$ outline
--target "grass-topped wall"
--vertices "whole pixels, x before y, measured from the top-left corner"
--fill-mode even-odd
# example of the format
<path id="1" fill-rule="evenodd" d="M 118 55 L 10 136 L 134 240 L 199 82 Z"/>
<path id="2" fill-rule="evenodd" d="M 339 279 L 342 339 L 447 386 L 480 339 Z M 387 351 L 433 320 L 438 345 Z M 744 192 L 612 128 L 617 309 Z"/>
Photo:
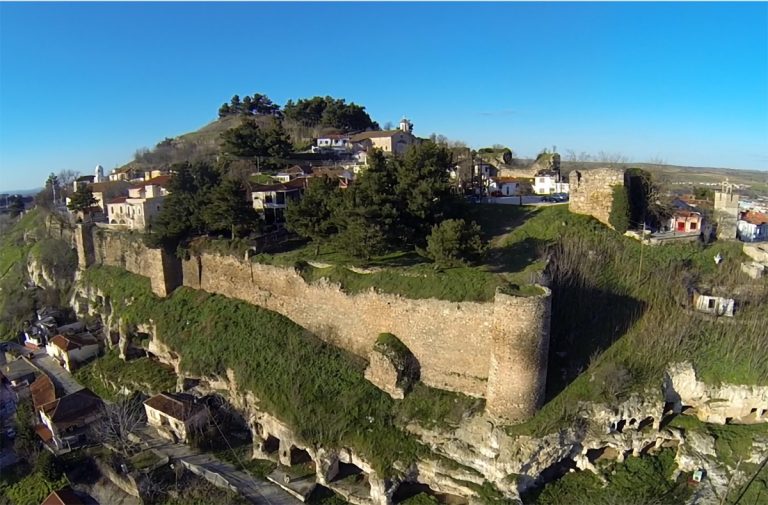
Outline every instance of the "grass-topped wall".
<path id="1" fill-rule="evenodd" d="M 147 280 L 113 267 L 93 267 L 84 272 L 83 282 L 96 286 L 111 299 L 117 311 L 135 322 L 153 320 L 157 326 L 158 338 L 181 357 L 181 369 L 192 375 L 225 375 L 227 369 L 233 369 L 240 387 L 254 392 L 264 409 L 286 422 L 309 443 L 335 447 L 349 446 L 358 451 L 380 471 L 392 470 L 394 461 L 411 462 L 425 449 L 395 426 L 396 402 L 363 378 L 363 363 L 331 345 L 326 344 L 283 316 L 243 302 L 186 288 L 180 288 L 168 299 L 159 299 L 152 294 Z"/>

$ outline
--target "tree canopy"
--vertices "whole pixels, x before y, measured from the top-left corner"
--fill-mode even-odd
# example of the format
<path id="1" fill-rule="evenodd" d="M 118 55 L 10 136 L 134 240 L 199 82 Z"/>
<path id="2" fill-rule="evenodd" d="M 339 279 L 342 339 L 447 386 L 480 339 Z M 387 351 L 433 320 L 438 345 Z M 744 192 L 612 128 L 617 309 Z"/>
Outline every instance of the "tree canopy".
<path id="1" fill-rule="evenodd" d="M 367 258 L 397 248 L 406 248 L 425 245 L 427 236 L 433 226 L 448 217 L 459 217 L 462 207 L 458 198 L 452 193 L 447 174 L 453 162 L 449 151 L 429 142 L 411 148 L 403 159 L 387 158 L 377 149 L 369 155 L 367 168 L 350 187 L 343 191 L 338 189 L 338 182 L 329 180 L 322 183 L 313 182 L 306 190 L 303 201 L 287 212 L 287 226 L 300 235 L 317 242 L 333 241 L 341 248 L 358 257 Z"/>
<path id="2" fill-rule="evenodd" d="M 432 227 L 431 233 L 427 239 L 426 255 L 441 267 L 455 267 L 475 262 L 486 249 L 480 237 L 480 227 L 474 222 L 468 223 L 462 219 L 447 219 Z"/>
<path id="3" fill-rule="evenodd" d="M 268 127 L 264 128 L 254 118 L 245 118 L 239 126 L 230 129 L 222 133 L 222 138 L 224 142 L 223 149 L 224 153 L 239 158 L 265 160 L 268 164 L 278 162 L 278 160 L 286 158 L 290 153 L 292 145 L 284 128 L 281 121 L 277 120 L 272 121 Z"/>
<path id="4" fill-rule="evenodd" d="M 98 203 L 98 202 L 94 196 L 92 190 L 89 186 L 85 185 L 80 187 L 77 191 L 73 193 L 67 206 L 69 210 L 76 212 L 89 212 L 92 207 Z"/>
<path id="5" fill-rule="evenodd" d="M 284 107 L 284 116 L 305 126 L 314 127 L 330 127 L 340 129 L 347 132 L 351 131 L 374 130 L 380 129 L 378 123 L 374 122 L 363 107 L 352 102 L 348 104 L 345 99 L 335 99 L 329 96 L 323 97 L 316 96 L 308 99 L 300 99 L 295 102 L 289 100 Z"/>
<path id="6" fill-rule="evenodd" d="M 286 228 L 302 236 L 310 238 L 316 244 L 316 254 L 319 253 L 320 244 L 338 233 L 338 226 L 334 218 L 334 213 L 339 209 L 342 196 L 338 181 L 329 177 L 311 178 L 303 199 L 286 208 Z"/>
<path id="7" fill-rule="evenodd" d="M 256 92 L 253 96 L 246 96 L 241 100 L 239 95 L 234 95 L 229 103 L 224 103 L 219 109 L 219 116 L 220 118 L 232 115 L 269 115 L 276 116 L 280 115 L 280 106 L 276 104 L 267 96 Z"/>
<path id="8" fill-rule="evenodd" d="M 221 182 L 221 177 L 219 172 L 207 162 L 176 164 L 173 168 L 174 174 L 169 183 L 168 189 L 169 193 L 164 200 L 162 208 L 149 227 L 150 234 L 147 239 L 151 246 L 163 246 L 173 250 L 182 241 L 195 235 L 199 235 L 207 232 L 209 228 L 204 215 L 205 208 L 210 204 L 214 190 Z"/>

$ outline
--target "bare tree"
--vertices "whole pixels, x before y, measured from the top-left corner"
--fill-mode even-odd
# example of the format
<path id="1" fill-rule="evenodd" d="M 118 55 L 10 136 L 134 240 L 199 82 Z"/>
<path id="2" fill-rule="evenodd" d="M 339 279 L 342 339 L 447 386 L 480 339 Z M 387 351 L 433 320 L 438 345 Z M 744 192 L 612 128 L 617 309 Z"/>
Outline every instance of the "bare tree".
<path id="1" fill-rule="evenodd" d="M 126 456 L 129 448 L 134 445 L 129 435 L 134 433 L 146 423 L 145 411 L 139 397 L 135 396 L 130 398 L 122 396 L 117 402 L 104 405 L 102 418 L 93 426 L 94 435 L 98 441 L 110 445 Z"/>
<path id="2" fill-rule="evenodd" d="M 627 163 L 628 161 L 627 157 L 620 153 L 613 153 L 604 151 L 600 151 L 595 160 L 608 165 L 614 167 L 620 166 Z"/>
<path id="3" fill-rule="evenodd" d="M 72 170 L 61 170 L 58 175 L 58 184 L 62 187 L 67 189 L 72 187 L 73 182 L 80 176 L 80 172 Z"/>

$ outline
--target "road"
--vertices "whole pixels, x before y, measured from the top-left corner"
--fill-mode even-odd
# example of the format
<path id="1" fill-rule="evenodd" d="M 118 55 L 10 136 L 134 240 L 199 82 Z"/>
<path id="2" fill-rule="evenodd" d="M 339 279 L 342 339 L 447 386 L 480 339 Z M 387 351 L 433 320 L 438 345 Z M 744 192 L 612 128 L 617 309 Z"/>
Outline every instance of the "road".
<path id="1" fill-rule="evenodd" d="M 167 456 L 172 460 L 182 461 L 188 465 L 192 465 L 203 469 L 208 472 L 219 474 L 227 481 L 238 489 L 238 493 L 254 504 L 279 505 L 297 505 L 303 503 L 275 484 L 264 480 L 259 480 L 227 463 L 221 461 L 209 454 L 198 452 L 186 445 L 173 443 L 158 436 L 152 428 L 147 427 L 138 434 L 149 447 Z"/>

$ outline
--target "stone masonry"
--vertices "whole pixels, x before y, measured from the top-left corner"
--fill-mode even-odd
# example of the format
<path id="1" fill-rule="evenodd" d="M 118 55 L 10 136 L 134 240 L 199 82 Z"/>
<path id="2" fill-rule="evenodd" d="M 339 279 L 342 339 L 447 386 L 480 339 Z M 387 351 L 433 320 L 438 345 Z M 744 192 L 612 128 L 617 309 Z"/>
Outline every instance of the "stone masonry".
<path id="1" fill-rule="evenodd" d="M 455 302 L 433 299 L 413 299 L 370 291 L 349 296 L 337 286 L 323 281 L 309 285 L 296 270 L 254 263 L 236 257 L 205 253 L 181 262 L 181 273 L 176 259 L 159 250 L 148 249 L 135 238 L 118 233 L 79 233 L 78 238 L 91 236 L 94 252 L 92 263 L 116 266 L 151 279 L 153 292 L 164 297 L 178 285 L 235 298 L 282 314 L 330 343 L 367 359 L 380 333 L 393 333 L 408 347 L 418 362 L 421 380 L 430 386 L 478 397 L 487 397 L 488 410 L 497 418 L 522 419 L 531 416 L 538 406 L 544 393 L 549 333 L 550 291 L 544 288 L 545 295 L 521 298 L 498 294 L 493 302 Z"/>
<path id="2" fill-rule="evenodd" d="M 151 249 L 145 246 L 137 236 L 128 236 L 123 232 L 113 232 L 105 231 L 91 225 L 78 224 L 75 231 L 75 239 L 80 268 L 86 268 L 93 264 L 113 266 L 122 268 L 132 273 L 144 276 L 150 279 L 153 292 L 158 296 L 165 297 L 181 284 L 181 265 L 179 260 L 172 255 L 160 249 Z"/>
<path id="3" fill-rule="evenodd" d="M 590 215 L 610 227 L 609 219 L 613 200 L 613 186 L 625 186 L 625 173 L 623 169 L 609 168 L 599 168 L 589 170 L 571 171 L 569 175 L 570 192 L 569 203 L 569 210 L 574 213 Z"/>

